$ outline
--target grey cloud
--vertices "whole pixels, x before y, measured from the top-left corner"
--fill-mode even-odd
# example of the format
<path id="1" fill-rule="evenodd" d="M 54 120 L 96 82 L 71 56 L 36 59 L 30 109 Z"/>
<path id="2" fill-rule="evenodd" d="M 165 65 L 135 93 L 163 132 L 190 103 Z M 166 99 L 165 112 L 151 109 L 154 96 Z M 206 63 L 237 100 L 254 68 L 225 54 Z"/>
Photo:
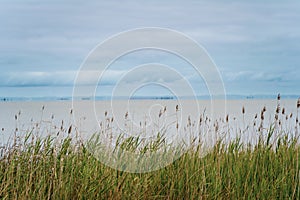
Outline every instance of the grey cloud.
<path id="1" fill-rule="evenodd" d="M 62 71 L 50 72 L 34 71 L 29 72 L 7 72 L 1 73 L 0 78 L 0 86 L 5 87 L 23 87 L 44 86 L 73 86 L 76 79 L 77 71 Z M 76 81 L 78 85 L 88 85 L 98 83 L 98 80 L 102 72 L 96 71 L 86 71 L 81 73 L 83 73 L 84 79 Z M 117 82 L 123 72 L 121 71 L 108 70 L 100 81 L 101 84 L 106 85 L 111 85 Z"/>
<path id="2" fill-rule="evenodd" d="M 269 72 L 263 71 L 239 71 L 237 72 L 228 72 L 224 73 L 225 75 L 225 81 L 232 82 L 245 82 L 249 81 L 251 82 L 255 81 L 270 82 L 276 82 L 280 83 L 281 82 L 296 81 L 300 81 L 300 77 L 294 76 L 292 74 L 296 73 L 292 71 L 283 72 L 285 71 L 267 71 Z"/>
<path id="3" fill-rule="evenodd" d="M 299 61 L 300 26 L 298 26 L 300 19 L 299 9 L 300 5 L 299 1 L 272 1 L 272 3 L 265 3 L 258 1 L 245 2 L 237 1 L 155 1 L 147 2 L 131 1 L 121 4 L 116 1 L 26 1 L 7 1 L 1 1 L 0 14 L 0 66 L 1 74 L 0 85 L 16 86 L 61 85 L 72 85 L 76 74 L 75 72 L 83 60 L 93 47 L 111 35 L 128 29 L 147 26 L 161 26 L 181 31 L 194 39 L 199 43 L 204 45 L 220 67 L 224 70 L 224 81 L 239 83 L 246 81 L 285 82 L 289 81 L 295 83 L 290 85 L 295 88 L 300 79 L 295 75 L 300 73 L 298 65 Z M 103 80 L 103 84 L 113 84 L 122 73 L 122 69 L 118 69 L 115 75 L 107 75 L 107 79 Z M 86 75 L 92 80 L 97 79 L 91 75 Z M 143 73 L 136 81 L 145 77 Z M 264 65 L 263 72 L 259 69 Z"/>

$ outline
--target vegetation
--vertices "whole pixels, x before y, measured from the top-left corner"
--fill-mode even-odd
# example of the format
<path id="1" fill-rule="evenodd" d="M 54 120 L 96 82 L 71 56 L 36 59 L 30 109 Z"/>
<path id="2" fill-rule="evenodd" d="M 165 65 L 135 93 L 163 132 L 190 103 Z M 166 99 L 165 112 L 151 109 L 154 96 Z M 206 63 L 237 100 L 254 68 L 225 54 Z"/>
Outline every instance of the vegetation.
<path id="1" fill-rule="evenodd" d="M 0 199 L 7 199 L 146 199 L 254 199 L 300 199 L 300 151 L 298 131 L 299 127 L 299 120 L 286 115 L 281 108 L 275 114 L 274 122 L 270 124 L 263 123 L 263 108 L 257 129 L 246 129 L 259 137 L 255 143 L 244 143 L 239 136 L 228 142 L 224 139 L 218 139 L 211 150 L 203 156 L 201 149 L 196 146 L 185 153 L 178 159 L 169 165 L 156 171 L 145 173 L 130 173 L 116 170 L 106 166 L 97 160 L 76 138 L 69 136 L 72 130 L 71 126 L 59 130 L 67 135 L 58 141 L 57 137 L 49 136 L 40 138 L 32 131 L 22 140 L 16 142 L 2 150 L 2 154 L 0 162 Z M 293 119 L 292 134 L 285 133 L 283 129 L 290 119 Z M 225 126 L 229 119 L 224 119 Z M 214 132 L 221 130 L 214 128 Z M 285 119 L 279 123 L 280 118 Z M 244 107 L 241 112 L 245 113 Z M 129 140 L 124 140 L 122 144 Z"/>

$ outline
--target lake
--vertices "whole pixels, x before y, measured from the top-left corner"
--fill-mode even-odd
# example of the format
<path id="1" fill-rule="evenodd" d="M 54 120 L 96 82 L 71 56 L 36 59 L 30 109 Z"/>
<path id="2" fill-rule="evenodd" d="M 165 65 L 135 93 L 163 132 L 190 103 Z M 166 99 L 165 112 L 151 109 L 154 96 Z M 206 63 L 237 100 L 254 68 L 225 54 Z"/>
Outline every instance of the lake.
<path id="1" fill-rule="evenodd" d="M 176 131 L 176 124 L 186 129 L 190 123 L 195 125 L 193 130 L 197 129 L 196 125 L 199 123 L 200 118 L 206 116 L 211 119 L 210 126 L 213 127 L 215 122 L 219 122 L 220 128 L 224 128 L 226 124 L 233 129 L 247 129 L 247 126 L 253 126 L 254 123 L 259 124 L 261 110 L 266 106 L 266 111 L 264 115 L 265 126 L 272 123 L 276 114 L 277 100 L 250 99 L 242 100 L 228 100 L 225 102 L 222 100 L 214 100 L 213 103 L 209 100 L 182 100 L 168 99 L 164 100 L 158 99 L 154 99 L 146 100 L 114 100 L 92 101 L 88 100 L 84 101 L 30 101 L 0 102 L 0 140 L 2 143 L 6 141 L 16 133 L 20 135 L 31 130 L 33 127 L 42 122 L 44 125 L 42 132 L 49 134 L 54 134 L 52 127 L 59 127 L 62 122 L 67 126 L 72 125 L 85 137 L 99 130 L 99 125 L 106 122 L 108 118 L 113 119 L 112 125 L 119 130 L 125 130 L 131 127 L 132 135 L 137 134 L 144 130 L 144 137 L 154 134 L 153 130 L 160 131 L 159 127 L 169 127 L 169 130 Z M 288 130 L 293 129 L 294 124 L 297 114 L 297 99 L 284 99 L 280 101 L 280 109 L 279 120 L 281 120 L 282 127 Z M 257 113 L 257 119 L 254 118 Z M 288 115 L 289 121 L 286 120 Z M 284 107 L 284 114 L 282 110 Z"/>

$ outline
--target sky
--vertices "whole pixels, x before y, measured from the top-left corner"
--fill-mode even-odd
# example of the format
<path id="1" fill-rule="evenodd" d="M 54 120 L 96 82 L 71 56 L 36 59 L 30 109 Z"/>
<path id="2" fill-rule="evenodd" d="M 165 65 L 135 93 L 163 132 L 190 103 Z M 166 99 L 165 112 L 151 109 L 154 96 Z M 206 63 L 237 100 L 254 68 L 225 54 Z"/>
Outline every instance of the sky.
<path id="1" fill-rule="evenodd" d="M 77 72 L 87 56 L 99 44 L 112 36 L 122 32 L 138 28 L 151 27 L 158 27 L 170 29 L 180 32 L 193 39 L 207 51 L 219 70 L 226 90 L 226 94 L 251 95 L 273 95 L 279 93 L 283 95 L 300 95 L 300 1 L 236 1 L 232 0 L 226 1 L 157 1 L 95 1 L 69 0 L 65 1 L 51 0 L 40 1 L 34 0 L 1 0 L 0 8 L 0 97 L 19 97 L 72 96 L 73 87 Z M 144 50 L 123 56 L 115 61 L 105 73 L 105 75 L 96 89 L 99 96 L 111 95 L 112 90 L 123 76 L 131 69 L 136 66 L 148 63 L 161 63 L 175 69 L 193 88 L 197 95 L 204 95 L 208 93 L 203 77 L 196 76 L 191 65 L 176 56 L 166 52 L 150 50 Z M 143 95 L 164 95 L 168 88 L 149 85 L 138 90 L 136 94 Z M 146 69 L 133 77 L 135 82 L 142 86 L 147 82 L 149 74 L 159 79 L 161 72 L 150 70 L 148 74 Z M 180 87 L 180 83 L 177 78 L 171 74 L 166 80 L 175 87 Z M 86 81 L 98 78 L 91 72 Z"/>

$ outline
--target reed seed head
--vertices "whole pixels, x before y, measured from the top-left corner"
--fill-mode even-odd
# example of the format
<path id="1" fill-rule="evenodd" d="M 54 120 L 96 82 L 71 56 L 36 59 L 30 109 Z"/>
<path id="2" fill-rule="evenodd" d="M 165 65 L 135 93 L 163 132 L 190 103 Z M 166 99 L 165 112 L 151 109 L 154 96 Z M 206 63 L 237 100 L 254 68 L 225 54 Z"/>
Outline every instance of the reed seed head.
<path id="1" fill-rule="evenodd" d="M 285 108 L 282 108 L 282 115 L 285 115 Z"/>
<path id="2" fill-rule="evenodd" d="M 245 107 L 243 105 L 242 110 L 242 114 L 245 114 Z"/>
<path id="3" fill-rule="evenodd" d="M 262 110 L 261 115 L 261 120 L 264 120 L 264 112 Z"/>
<path id="4" fill-rule="evenodd" d="M 201 115 L 199 121 L 199 122 L 201 126 L 203 119 Z"/>
<path id="5" fill-rule="evenodd" d="M 279 93 L 277 97 L 277 99 L 279 102 L 281 98 L 280 93 Z"/>
<path id="6" fill-rule="evenodd" d="M 219 125 L 217 121 L 214 123 L 215 131 L 217 133 L 219 129 Z"/>
<path id="7" fill-rule="evenodd" d="M 298 98 L 297 104 L 297 108 L 300 108 L 300 98 Z"/>
<path id="8" fill-rule="evenodd" d="M 71 125 L 68 130 L 68 134 L 70 134 L 72 130 L 72 125 Z"/>
<path id="9" fill-rule="evenodd" d="M 159 113 L 159 119 L 162 115 L 162 110 L 160 110 Z"/>
<path id="10" fill-rule="evenodd" d="M 176 107 L 176 112 L 178 112 L 179 108 L 177 104 Z"/>
<path id="11" fill-rule="evenodd" d="M 63 127 L 63 122 L 60 127 L 60 129 L 62 132 L 64 128 Z M 38 124 L 37 125 L 38 127 Z"/>
<path id="12" fill-rule="evenodd" d="M 278 115 L 280 111 L 280 105 L 277 105 L 276 112 Z"/>

